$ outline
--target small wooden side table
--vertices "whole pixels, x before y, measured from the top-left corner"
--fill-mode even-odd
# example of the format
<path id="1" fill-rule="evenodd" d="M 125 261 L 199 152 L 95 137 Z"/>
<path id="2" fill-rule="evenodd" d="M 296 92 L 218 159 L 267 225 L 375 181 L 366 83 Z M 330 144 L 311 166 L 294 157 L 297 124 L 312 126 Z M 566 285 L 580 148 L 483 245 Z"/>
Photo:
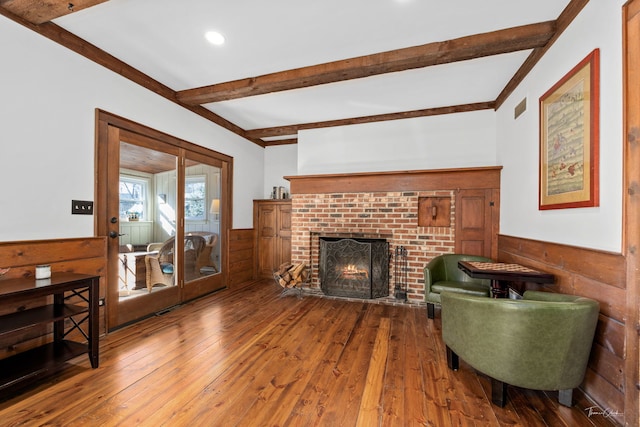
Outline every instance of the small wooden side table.
<path id="1" fill-rule="evenodd" d="M 490 279 L 492 284 L 492 295 L 496 298 L 508 297 L 510 282 L 527 282 L 545 284 L 550 284 L 554 283 L 555 277 L 551 274 L 537 271 L 521 265 L 513 263 L 502 263 L 470 261 L 459 261 L 458 267 L 471 277 L 483 279 Z"/>
<path id="2" fill-rule="evenodd" d="M 0 316 L 0 335 L 13 333 L 38 325 L 53 324 L 53 335 L 50 341 L 42 345 L 11 356 L 0 361 L 0 396 L 9 392 L 14 387 L 56 371 L 67 361 L 87 352 L 92 368 L 99 368 L 99 276 L 70 273 L 54 273 L 51 278 L 37 280 L 32 277 L 11 279 L 0 281 L 0 305 L 5 306 L 15 305 L 34 298 L 50 297 L 51 302 L 40 306 L 17 311 Z M 68 339 L 67 335 L 76 329 L 87 342 L 78 342 Z"/>

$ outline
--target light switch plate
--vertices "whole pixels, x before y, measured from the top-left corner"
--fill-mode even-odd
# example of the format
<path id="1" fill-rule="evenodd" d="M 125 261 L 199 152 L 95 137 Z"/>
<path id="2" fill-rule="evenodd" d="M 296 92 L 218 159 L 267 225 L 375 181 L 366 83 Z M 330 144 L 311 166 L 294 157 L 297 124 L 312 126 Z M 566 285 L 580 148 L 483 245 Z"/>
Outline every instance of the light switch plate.
<path id="1" fill-rule="evenodd" d="M 71 213 L 74 214 L 93 215 L 93 201 L 88 201 L 72 200 L 72 208 Z"/>

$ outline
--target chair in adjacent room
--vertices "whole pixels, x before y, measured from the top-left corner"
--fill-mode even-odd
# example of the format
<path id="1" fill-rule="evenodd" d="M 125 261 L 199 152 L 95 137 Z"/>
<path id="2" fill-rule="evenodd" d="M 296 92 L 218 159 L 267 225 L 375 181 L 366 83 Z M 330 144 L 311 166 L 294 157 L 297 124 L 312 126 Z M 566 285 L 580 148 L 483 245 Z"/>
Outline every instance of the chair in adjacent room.
<path id="1" fill-rule="evenodd" d="M 195 270 L 204 275 L 216 273 L 219 271 L 218 270 L 212 257 L 218 241 L 218 234 L 210 232 L 192 232 L 187 235 L 201 236 L 205 238 L 205 246 L 199 254 L 196 260 L 196 265 Z"/>
<path id="2" fill-rule="evenodd" d="M 592 345 L 599 313 L 598 301 L 578 296 L 536 291 L 526 291 L 521 299 L 496 299 L 446 292 L 441 294 L 442 314 L 442 337 L 447 349 L 448 367 L 457 371 L 460 357 L 473 368 L 491 378 L 492 402 L 501 407 L 505 405 L 507 397 L 506 390 L 508 385 L 537 390 L 558 391 L 560 405 L 573 406 L 573 390 L 583 381 Z"/>
<path id="3" fill-rule="evenodd" d="M 440 296 L 441 292 L 446 291 L 456 292 L 465 294 L 490 297 L 491 281 L 487 279 L 480 279 L 472 278 L 458 268 L 458 261 L 476 261 L 493 262 L 488 258 L 480 256 L 460 254 L 444 254 L 433 258 L 424 268 L 425 296 L 428 318 L 433 319 L 435 315 L 435 304 L 440 304 Z"/>
<path id="4" fill-rule="evenodd" d="M 157 255 L 147 255 L 145 258 L 146 270 L 147 288 L 150 292 L 155 285 L 160 285 L 171 286 L 175 284 L 174 277 L 175 237 L 171 237 L 160 246 Z M 189 281 L 200 276 L 200 272 L 197 268 L 197 261 L 200 255 L 206 247 L 206 241 L 203 236 L 195 235 L 188 235 L 184 237 L 184 273 L 185 281 Z"/>
<path id="5" fill-rule="evenodd" d="M 151 292 L 153 287 L 157 285 L 169 286 L 173 286 L 174 284 L 173 264 L 166 264 L 164 267 L 164 271 L 159 261 L 157 255 L 145 255 L 146 279 L 146 285 L 149 292 Z"/>

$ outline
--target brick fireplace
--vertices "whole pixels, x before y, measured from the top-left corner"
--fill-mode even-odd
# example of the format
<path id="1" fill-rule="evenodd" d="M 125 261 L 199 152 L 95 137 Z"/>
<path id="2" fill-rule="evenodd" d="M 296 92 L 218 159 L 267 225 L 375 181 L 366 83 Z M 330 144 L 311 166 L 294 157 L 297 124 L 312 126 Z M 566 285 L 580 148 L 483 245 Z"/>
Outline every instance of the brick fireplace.
<path id="1" fill-rule="evenodd" d="M 406 276 L 407 303 L 424 304 L 424 291 L 423 268 L 435 256 L 465 249 L 470 252 L 471 245 L 466 248 L 460 239 L 456 240 L 456 231 L 461 237 L 460 208 L 460 189 L 480 188 L 495 192 L 499 184 L 499 168 L 475 168 L 473 169 L 395 172 L 372 174 L 323 175 L 286 177 L 291 183 L 292 212 L 291 249 L 292 263 L 305 262 L 310 266 L 309 288 L 320 291 L 321 287 L 319 276 L 319 248 L 321 236 L 348 236 L 367 239 L 386 239 L 389 245 L 390 262 L 387 298 L 394 299 L 393 254 L 396 247 L 405 247 L 407 255 L 407 272 Z M 446 213 L 446 226 L 420 226 L 420 199 L 435 198 L 449 202 L 450 209 Z M 497 207 L 492 200 L 492 206 Z"/>
<path id="2" fill-rule="evenodd" d="M 426 195 L 454 196 L 450 190 L 445 192 L 380 192 L 313 194 L 292 194 L 292 262 L 307 262 L 311 267 L 311 288 L 320 290 L 319 271 L 319 248 L 320 236 L 338 235 L 372 239 L 385 238 L 389 244 L 390 254 L 396 246 L 406 246 L 408 255 L 407 296 L 410 303 L 422 303 L 424 299 L 424 286 L 422 269 L 431 258 L 437 255 L 454 251 L 454 236 L 452 228 L 425 228 L 417 227 L 418 206 L 418 197 Z M 395 260 L 390 259 L 389 271 Z M 390 284 L 389 295 L 394 295 Z M 393 283 L 392 277 L 388 283 Z"/>

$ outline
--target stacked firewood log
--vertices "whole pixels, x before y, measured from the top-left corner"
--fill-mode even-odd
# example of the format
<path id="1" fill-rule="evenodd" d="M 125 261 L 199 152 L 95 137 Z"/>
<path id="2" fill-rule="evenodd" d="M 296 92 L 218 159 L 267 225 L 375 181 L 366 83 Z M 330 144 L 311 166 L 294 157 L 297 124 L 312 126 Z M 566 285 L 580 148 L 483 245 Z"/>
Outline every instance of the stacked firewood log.
<path id="1" fill-rule="evenodd" d="M 299 264 L 283 263 L 274 274 L 274 278 L 278 284 L 284 288 L 292 288 L 297 286 L 306 281 L 308 273 L 306 264 L 304 262 Z"/>

